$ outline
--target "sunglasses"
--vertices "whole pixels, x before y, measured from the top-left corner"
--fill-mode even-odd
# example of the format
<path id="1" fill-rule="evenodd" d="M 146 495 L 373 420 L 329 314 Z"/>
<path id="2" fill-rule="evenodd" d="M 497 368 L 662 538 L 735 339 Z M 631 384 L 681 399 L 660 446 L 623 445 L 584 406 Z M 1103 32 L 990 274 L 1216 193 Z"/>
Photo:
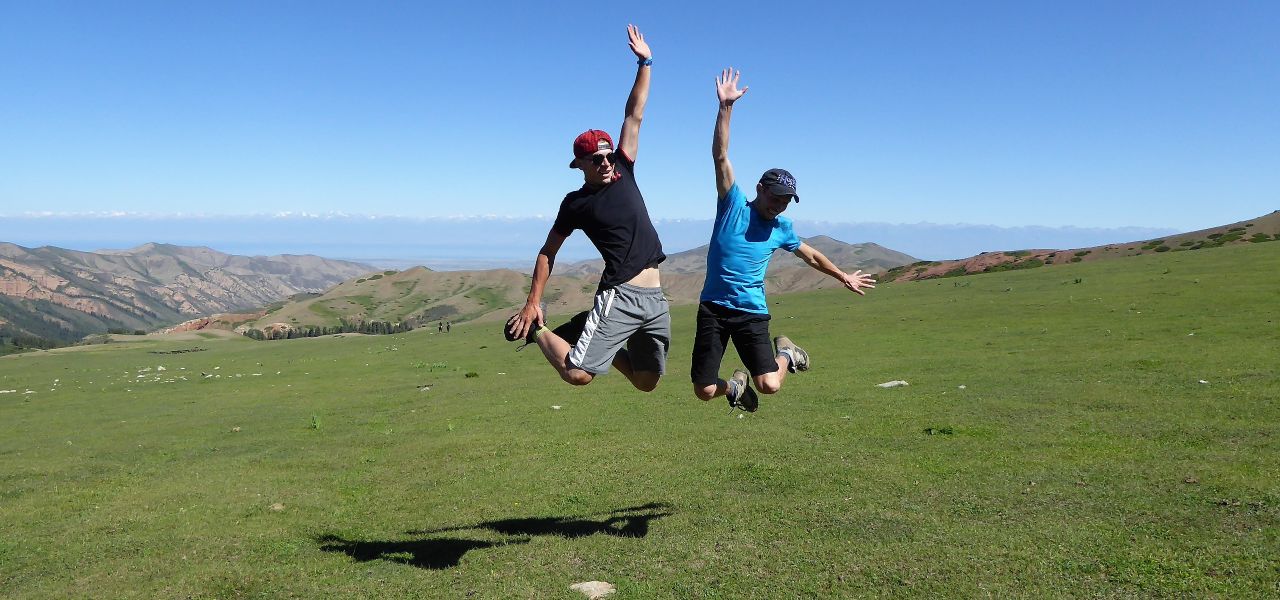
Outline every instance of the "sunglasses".
<path id="1" fill-rule="evenodd" d="M 610 152 L 606 154 L 595 154 L 591 155 L 591 161 L 594 166 L 601 166 L 606 159 L 612 164 L 616 164 L 618 156 L 616 152 Z"/>

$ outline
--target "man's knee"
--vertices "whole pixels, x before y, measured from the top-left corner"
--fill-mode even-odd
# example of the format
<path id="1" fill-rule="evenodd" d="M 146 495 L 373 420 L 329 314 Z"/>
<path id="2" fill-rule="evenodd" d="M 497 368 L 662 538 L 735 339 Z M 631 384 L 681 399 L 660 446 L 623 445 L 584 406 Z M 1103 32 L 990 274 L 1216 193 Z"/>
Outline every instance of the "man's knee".
<path id="1" fill-rule="evenodd" d="M 716 384 L 704 385 L 695 383 L 693 386 L 693 391 L 696 397 L 703 401 L 707 401 L 714 398 L 718 387 Z"/>
<path id="2" fill-rule="evenodd" d="M 755 377 L 754 380 L 756 391 L 763 394 L 773 394 L 779 391 L 781 387 L 781 382 L 775 373 L 771 373 Z"/>
<path id="3" fill-rule="evenodd" d="M 587 385 L 593 381 L 595 375 L 580 369 L 573 368 L 567 370 L 562 376 L 563 380 L 572 385 L 579 386 Z"/>
<path id="4" fill-rule="evenodd" d="M 644 392 L 651 392 L 655 390 L 659 384 L 661 375 L 657 374 L 637 373 L 632 383 L 637 390 Z"/>

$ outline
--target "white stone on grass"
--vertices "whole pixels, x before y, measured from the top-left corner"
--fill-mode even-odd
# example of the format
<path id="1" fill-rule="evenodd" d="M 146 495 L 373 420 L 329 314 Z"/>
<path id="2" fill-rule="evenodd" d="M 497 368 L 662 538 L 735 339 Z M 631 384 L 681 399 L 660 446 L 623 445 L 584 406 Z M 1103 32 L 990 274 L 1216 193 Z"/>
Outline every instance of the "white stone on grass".
<path id="1" fill-rule="evenodd" d="M 898 387 L 907 386 L 910 384 L 908 382 L 901 380 L 895 380 L 877 384 L 877 387 L 884 388 L 891 388 Z"/>
<path id="2" fill-rule="evenodd" d="M 571 590 L 579 592 L 583 594 L 590 600 L 596 600 L 612 594 L 616 591 L 616 587 L 609 583 L 601 581 L 588 581 L 574 584 L 570 586 Z"/>

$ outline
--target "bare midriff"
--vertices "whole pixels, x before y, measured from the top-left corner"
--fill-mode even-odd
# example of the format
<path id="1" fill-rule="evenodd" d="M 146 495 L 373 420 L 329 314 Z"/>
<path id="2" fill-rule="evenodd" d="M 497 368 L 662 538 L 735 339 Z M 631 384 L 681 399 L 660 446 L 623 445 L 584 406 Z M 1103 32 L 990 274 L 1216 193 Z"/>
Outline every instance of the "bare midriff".
<path id="1" fill-rule="evenodd" d="M 647 267 L 626 283 L 633 286 L 647 288 L 657 288 L 661 287 L 659 272 L 658 267 Z"/>

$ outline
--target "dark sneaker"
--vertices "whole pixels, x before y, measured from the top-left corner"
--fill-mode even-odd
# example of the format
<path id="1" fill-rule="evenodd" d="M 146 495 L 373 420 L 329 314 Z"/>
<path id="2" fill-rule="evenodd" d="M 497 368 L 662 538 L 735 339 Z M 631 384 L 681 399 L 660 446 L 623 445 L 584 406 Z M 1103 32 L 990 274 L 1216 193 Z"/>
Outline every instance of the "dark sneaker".
<path id="1" fill-rule="evenodd" d="M 531 327 L 523 338 L 524 344 L 517 348 L 517 351 L 521 350 L 528 345 L 536 344 L 537 327 Z M 511 319 L 515 318 L 514 314 L 508 321 L 504 322 L 503 331 L 505 339 L 510 342 L 518 341 L 511 331 L 510 326 Z M 546 306 L 545 303 L 539 303 L 545 317 Z"/>
<path id="2" fill-rule="evenodd" d="M 509 327 L 509 322 L 504 322 L 503 331 L 505 339 L 510 342 L 516 341 L 520 338 L 515 337 L 512 331 Z M 535 342 L 535 338 L 536 328 L 531 327 L 528 332 L 523 338 L 526 344 L 533 343 Z"/>
<path id="3" fill-rule="evenodd" d="M 790 339 L 785 336 L 778 336 L 773 339 L 777 354 L 786 354 L 791 358 L 790 362 L 789 371 L 793 373 L 797 371 L 807 371 L 810 367 L 810 361 L 807 352 L 794 344 Z"/>
<path id="4" fill-rule="evenodd" d="M 758 397 L 756 393 L 750 386 L 748 374 L 741 370 L 735 370 L 731 379 L 728 383 L 729 387 L 727 396 L 730 409 L 741 409 L 747 412 L 755 412 L 758 407 Z"/>

